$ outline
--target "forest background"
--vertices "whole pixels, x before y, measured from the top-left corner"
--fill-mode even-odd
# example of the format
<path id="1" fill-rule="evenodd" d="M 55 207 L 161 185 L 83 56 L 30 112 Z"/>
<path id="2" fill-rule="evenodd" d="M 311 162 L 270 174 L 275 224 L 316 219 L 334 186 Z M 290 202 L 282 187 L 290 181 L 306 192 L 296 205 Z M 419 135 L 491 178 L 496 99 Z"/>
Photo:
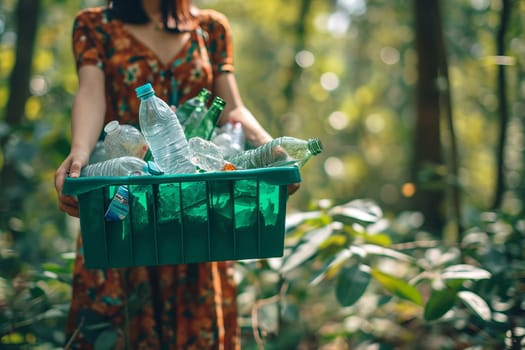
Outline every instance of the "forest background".
<path id="1" fill-rule="evenodd" d="M 328 0 L 258 1 L 200 0 L 195 3 L 224 12 L 231 21 L 234 38 L 236 74 L 245 103 L 273 136 L 320 137 L 325 151 L 301 168 L 302 188 L 288 200 L 285 258 L 238 262 L 239 298 L 244 348 L 278 349 L 522 349 L 525 337 L 523 306 L 525 302 L 524 178 L 525 77 L 524 1 L 513 0 L 391 0 Z M 67 154 L 70 140 L 69 117 L 77 82 L 71 48 L 71 32 L 74 15 L 84 7 L 103 4 L 100 0 L 0 0 L 0 344 L 2 349 L 60 349 L 65 341 L 63 327 L 70 294 L 71 261 L 79 222 L 58 211 L 54 186 L 54 171 Z M 112 347 L 116 334 L 109 324 L 101 324 L 93 334 L 100 350 Z"/>

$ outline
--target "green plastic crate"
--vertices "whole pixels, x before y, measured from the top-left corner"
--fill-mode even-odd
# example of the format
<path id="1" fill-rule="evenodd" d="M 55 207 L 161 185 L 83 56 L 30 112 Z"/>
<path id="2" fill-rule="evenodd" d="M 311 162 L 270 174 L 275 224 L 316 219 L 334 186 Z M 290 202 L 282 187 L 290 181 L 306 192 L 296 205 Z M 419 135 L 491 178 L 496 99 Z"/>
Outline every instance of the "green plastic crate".
<path id="1" fill-rule="evenodd" d="M 278 257 L 283 255 L 287 191 L 287 185 L 302 181 L 298 167 L 282 167 L 248 170 L 194 174 L 150 176 L 67 178 L 62 192 L 78 196 L 85 265 L 89 268 L 114 268 L 140 266 Z M 104 216 L 113 195 L 121 185 L 127 185 L 129 192 L 129 213 L 123 221 L 107 221 Z"/>

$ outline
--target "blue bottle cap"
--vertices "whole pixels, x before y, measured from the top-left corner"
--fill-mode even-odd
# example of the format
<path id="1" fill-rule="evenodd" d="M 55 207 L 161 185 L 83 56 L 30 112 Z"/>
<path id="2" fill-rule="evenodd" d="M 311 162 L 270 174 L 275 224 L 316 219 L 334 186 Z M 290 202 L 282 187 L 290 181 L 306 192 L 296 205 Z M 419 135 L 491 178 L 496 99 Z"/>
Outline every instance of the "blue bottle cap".
<path id="1" fill-rule="evenodd" d="M 154 90 L 151 84 L 149 83 L 147 83 L 143 85 L 136 88 L 135 90 L 138 97 L 139 98 L 143 98 L 148 97 L 154 94 Z"/>
<path id="2" fill-rule="evenodd" d="M 160 169 L 156 163 L 152 161 L 148 161 L 147 164 L 147 171 L 152 175 L 161 175 L 165 173 Z"/>

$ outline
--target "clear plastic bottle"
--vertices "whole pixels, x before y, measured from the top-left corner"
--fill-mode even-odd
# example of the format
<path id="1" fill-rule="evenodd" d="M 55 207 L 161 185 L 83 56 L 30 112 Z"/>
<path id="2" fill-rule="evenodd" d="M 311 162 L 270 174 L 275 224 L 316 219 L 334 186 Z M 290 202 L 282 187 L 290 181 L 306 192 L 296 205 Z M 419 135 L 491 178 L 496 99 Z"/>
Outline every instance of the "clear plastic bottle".
<path id="1" fill-rule="evenodd" d="M 231 123 L 227 123 L 231 125 L 231 129 L 228 132 L 230 133 L 232 140 L 232 148 L 239 152 L 245 150 L 245 136 L 243 127 L 241 123 L 239 122 L 235 122 Z"/>
<path id="2" fill-rule="evenodd" d="M 139 158 L 131 156 L 125 156 L 123 157 L 114 158 L 85 166 L 81 171 L 81 176 L 85 177 L 90 176 L 118 176 L 141 175 L 149 175 L 148 165 L 145 161 Z"/>
<path id="3" fill-rule="evenodd" d="M 208 111 L 200 118 L 196 115 L 191 117 L 186 124 L 185 129 L 184 128 L 187 139 L 194 137 L 200 137 L 206 140 L 210 139 L 213 132 L 226 103 L 222 98 L 216 96 L 213 101 Z"/>
<path id="4" fill-rule="evenodd" d="M 248 169 L 270 167 L 295 165 L 301 167 L 313 156 L 321 153 L 323 149 L 321 141 L 317 138 L 313 138 L 308 140 L 304 140 L 287 136 L 273 139 L 273 140 L 254 149 L 247 150 L 227 158 L 226 159 L 240 169 Z"/>
<path id="5" fill-rule="evenodd" d="M 198 137 L 194 137 L 189 140 L 190 158 L 191 162 L 202 170 L 207 172 L 216 171 L 220 171 L 235 170 L 235 167 L 230 163 L 225 160 L 218 146 L 212 142 Z"/>
<path id="6" fill-rule="evenodd" d="M 137 95 L 141 100 L 139 111 L 139 121 L 142 132 L 148 144 L 153 157 L 155 161 L 164 173 L 168 174 L 183 173 L 195 173 L 195 167 L 189 160 L 189 155 L 188 144 L 183 130 L 175 113 L 166 102 L 156 96 L 151 84 L 148 83 L 137 88 L 136 91 Z"/>
<path id="7" fill-rule="evenodd" d="M 132 125 L 124 124 L 120 124 L 115 120 L 106 124 L 104 128 L 106 135 L 104 139 L 104 145 L 107 155 L 111 158 L 115 158 L 123 156 L 133 156 L 144 159 L 148 150 L 148 146 L 144 137 L 140 131 Z"/>
<path id="8" fill-rule="evenodd" d="M 187 122 L 192 119 L 195 118 L 201 119 L 203 115 L 208 111 L 207 102 L 211 96 L 211 92 L 203 87 L 197 96 L 191 98 L 178 107 L 175 113 L 177 116 L 182 127 L 185 128 Z"/>
<path id="9" fill-rule="evenodd" d="M 104 161 L 110 159 L 105 149 L 104 142 L 102 141 L 97 141 L 97 142 L 90 156 L 88 164 L 92 164 Z"/>
<path id="10" fill-rule="evenodd" d="M 217 145 L 225 158 L 230 157 L 245 150 L 245 137 L 243 128 L 241 122 L 229 122 L 224 124 L 222 128 L 218 129 L 219 131 L 213 134 L 211 141 Z"/>

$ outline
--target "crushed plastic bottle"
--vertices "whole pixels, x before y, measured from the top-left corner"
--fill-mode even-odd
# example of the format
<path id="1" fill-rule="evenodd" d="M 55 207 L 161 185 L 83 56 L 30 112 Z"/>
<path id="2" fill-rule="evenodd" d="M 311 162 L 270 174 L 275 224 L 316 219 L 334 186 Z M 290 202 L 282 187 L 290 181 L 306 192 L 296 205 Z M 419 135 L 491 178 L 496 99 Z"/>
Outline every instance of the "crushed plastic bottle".
<path id="1" fill-rule="evenodd" d="M 137 96 L 141 99 L 139 110 L 139 121 L 142 132 L 149 146 L 151 152 L 155 161 L 164 173 L 168 174 L 183 173 L 195 173 L 195 167 L 189 160 L 189 155 L 188 144 L 183 130 L 175 113 L 166 102 L 156 96 L 153 87 L 148 83 L 141 86 L 136 89 Z"/>
<path id="2" fill-rule="evenodd" d="M 115 120 L 106 124 L 104 128 L 106 135 L 104 139 L 104 145 L 107 155 L 111 158 L 115 158 L 123 156 L 133 156 L 144 159 L 148 151 L 148 146 L 144 137 L 140 131 L 132 125 L 124 124 L 120 124 Z"/>
<path id="3" fill-rule="evenodd" d="M 119 176 L 142 175 L 150 175 L 148 164 L 143 160 L 137 157 L 129 156 L 122 157 L 114 158 L 85 166 L 81 171 L 81 176 L 85 177 L 88 176 Z"/>
<path id="4" fill-rule="evenodd" d="M 241 122 L 227 123 L 215 133 L 211 140 L 218 146 L 221 152 L 225 158 L 230 157 L 245 150 L 245 137 L 243 128 Z"/>
<path id="5" fill-rule="evenodd" d="M 246 150 L 225 159 L 230 162 L 240 169 L 247 169 L 282 166 L 297 166 L 302 167 L 312 156 L 320 154 L 323 149 L 321 141 L 317 138 L 306 140 L 286 136 L 275 139 L 254 149 Z"/>
<path id="6" fill-rule="evenodd" d="M 229 162 L 225 160 L 219 148 L 212 142 L 198 137 L 194 137 L 189 140 L 190 160 L 193 164 L 202 170 L 207 172 L 218 171 L 225 171 L 236 170 L 236 168 Z"/>

